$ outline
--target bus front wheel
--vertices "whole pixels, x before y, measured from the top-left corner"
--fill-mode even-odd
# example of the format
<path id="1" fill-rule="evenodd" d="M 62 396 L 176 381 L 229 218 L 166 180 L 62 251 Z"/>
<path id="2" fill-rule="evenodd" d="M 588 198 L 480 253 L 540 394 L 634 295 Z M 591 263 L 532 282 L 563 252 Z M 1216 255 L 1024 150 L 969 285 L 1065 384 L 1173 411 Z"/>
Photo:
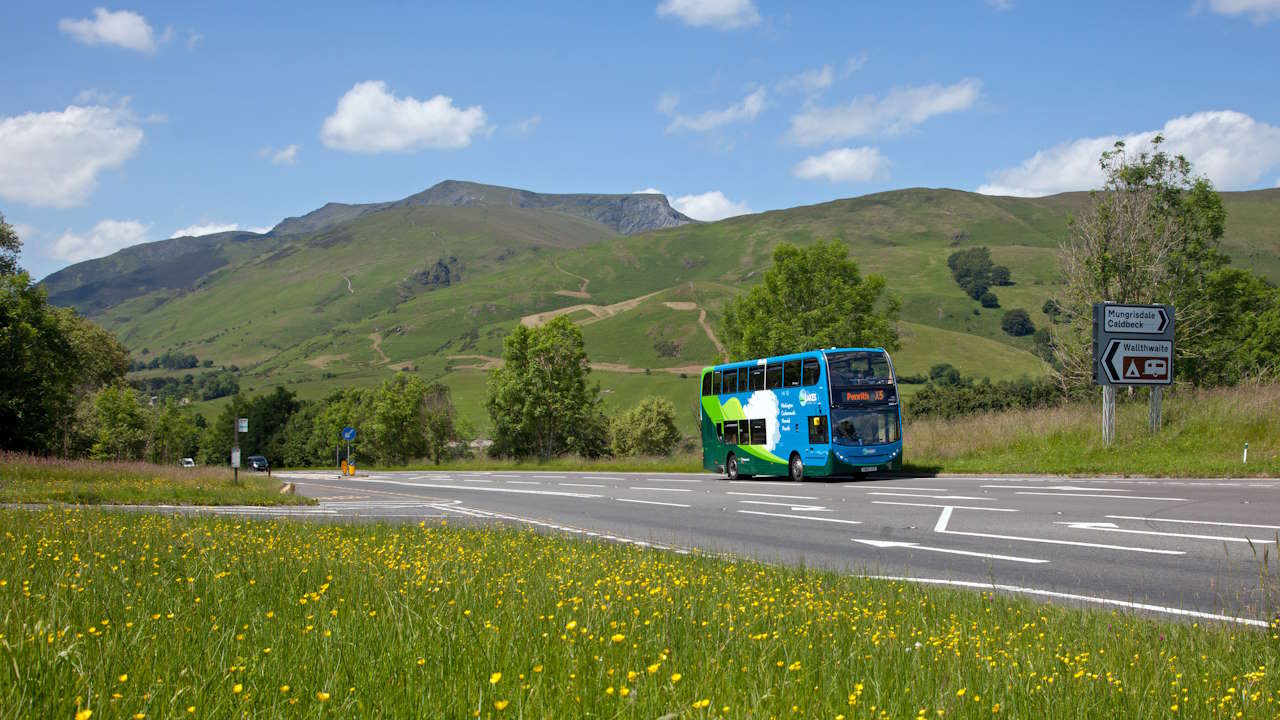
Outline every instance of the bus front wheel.
<path id="1" fill-rule="evenodd" d="M 800 482 L 804 480 L 804 465 L 802 460 L 797 453 L 793 453 L 790 458 L 789 467 L 789 476 L 792 481 L 796 482 Z"/>
<path id="2" fill-rule="evenodd" d="M 729 480 L 735 480 L 739 479 L 739 472 L 738 461 L 735 455 L 731 453 L 727 458 L 725 468 L 726 475 Z"/>

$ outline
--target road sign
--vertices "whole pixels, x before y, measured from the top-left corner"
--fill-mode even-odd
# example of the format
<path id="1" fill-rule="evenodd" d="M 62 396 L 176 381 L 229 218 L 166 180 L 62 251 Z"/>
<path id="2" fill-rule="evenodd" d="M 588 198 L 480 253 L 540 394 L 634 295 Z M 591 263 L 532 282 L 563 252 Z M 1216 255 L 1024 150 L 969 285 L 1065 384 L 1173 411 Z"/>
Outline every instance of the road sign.
<path id="1" fill-rule="evenodd" d="M 1113 385 L 1169 385 L 1172 380 L 1173 358 L 1173 345 L 1172 341 L 1129 339 L 1111 339 L 1106 347 L 1100 363 L 1107 383 Z"/>
<path id="2" fill-rule="evenodd" d="M 248 418 L 238 418 L 237 423 L 237 432 L 248 432 Z"/>
<path id="3" fill-rule="evenodd" d="M 238 469 L 240 466 L 241 455 L 239 447 L 234 447 L 231 452 L 231 467 Z"/>
<path id="4" fill-rule="evenodd" d="M 1123 335 L 1131 334 L 1136 335 L 1162 336 L 1166 335 L 1166 329 L 1171 330 L 1172 320 L 1172 310 L 1158 305 L 1131 305 L 1103 304 L 1102 309 L 1102 324 L 1101 331 L 1108 334 Z"/>
<path id="5" fill-rule="evenodd" d="M 1095 383 L 1101 385 L 1171 385 L 1173 372 L 1174 336 L 1175 319 L 1174 308 L 1168 305 L 1135 305 L 1101 303 L 1093 305 L 1093 354 Z"/>
<path id="6" fill-rule="evenodd" d="M 346 441 L 351 441 L 355 440 L 357 434 L 356 429 L 350 426 L 347 426 L 342 429 L 341 434 L 342 439 Z"/>

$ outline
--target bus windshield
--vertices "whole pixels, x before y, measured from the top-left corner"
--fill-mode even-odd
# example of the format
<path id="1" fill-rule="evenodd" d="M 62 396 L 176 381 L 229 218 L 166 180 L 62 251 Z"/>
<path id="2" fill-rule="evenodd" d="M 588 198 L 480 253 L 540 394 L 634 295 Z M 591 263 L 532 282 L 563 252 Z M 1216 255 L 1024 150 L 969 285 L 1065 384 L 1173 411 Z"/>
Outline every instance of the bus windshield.
<path id="1" fill-rule="evenodd" d="M 841 353 L 831 353 L 827 357 L 832 387 L 844 387 L 871 384 L 892 384 L 892 374 L 886 353 L 879 351 L 854 351 Z"/>
<path id="2" fill-rule="evenodd" d="M 843 445 L 878 445 L 896 442 L 899 438 L 899 415 L 896 407 L 890 408 L 846 410 L 836 410 L 833 414 L 832 435 L 835 443 Z"/>

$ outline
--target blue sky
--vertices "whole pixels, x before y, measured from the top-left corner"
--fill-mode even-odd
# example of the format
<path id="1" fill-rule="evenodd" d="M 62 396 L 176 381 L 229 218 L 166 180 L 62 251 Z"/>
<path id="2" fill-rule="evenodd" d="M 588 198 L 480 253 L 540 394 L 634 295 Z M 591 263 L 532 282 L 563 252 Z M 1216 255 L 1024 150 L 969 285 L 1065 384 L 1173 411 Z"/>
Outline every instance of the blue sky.
<path id="1" fill-rule="evenodd" d="M 913 186 L 948 187 L 1002 194 L 1040 195 L 1094 185 L 1097 154 L 1120 136 L 1139 144 L 1161 130 L 1224 190 L 1280 185 L 1280 0 L 1065 3 L 980 0 L 939 3 L 784 3 L 767 0 L 651 0 L 644 2 L 513 4 L 217 4 L 36 2 L 5 6 L 0 67 L 0 210 L 25 239 L 21 263 L 39 277 L 73 262 L 186 229 L 263 228 L 331 201 L 358 202 L 398 199 L 450 177 L 558 193 L 663 190 L 685 212 L 704 220 Z"/>

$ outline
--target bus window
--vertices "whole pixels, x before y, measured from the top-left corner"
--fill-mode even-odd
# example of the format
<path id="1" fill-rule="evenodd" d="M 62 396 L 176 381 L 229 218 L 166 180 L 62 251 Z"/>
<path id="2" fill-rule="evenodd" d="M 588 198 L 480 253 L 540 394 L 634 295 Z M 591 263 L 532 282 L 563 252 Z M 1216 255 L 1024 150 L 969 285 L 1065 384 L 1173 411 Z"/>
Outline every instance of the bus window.
<path id="1" fill-rule="evenodd" d="M 702 380 L 702 397 L 713 395 L 712 388 L 713 374 L 709 372 L 704 374 Z"/>
<path id="2" fill-rule="evenodd" d="M 723 440 L 723 423 L 716 423 L 715 426 L 716 435 L 718 439 Z"/>
<path id="3" fill-rule="evenodd" d="M 767 441 L 765 420 L 762 419 L 750 420 L 750 437 L 752 445 L 766 445 Z"/>
<path id="4" fill-rule="evenodd" d="M 803 386 L 809 386 L 816 385 L 819 379 L 820 371 L 819 361 L 815 358 L 805 358 L 803 361 Z"/>
<path id="5" fill-rule="evenodd" d="M 723 439 L 724 444 L 730 445 L 734 445 L 738 444 L 738 425 L 736 421 L 726 421 L 724 424 Z"/>
<path id="6" fill-rule="evenodd" d="M 801 385 L 801 360 L 787 360 L 784 365 L 784 375 L 785 387 L 796 387 Z"/>
<path id="7" fill-rule="evenodd" d="M 811 416 L 808 423 L 809 431 L 809 444 L 826 444 L 828 441 L 827 424 L 827 416 Z"/>
<path id="8" fill-rule="evenodd" d="M 713 375 L 712 388 L 713 395 L 721 392 L 722 376 L 722 371 L 716 370 Z"/>
<path id="9" fill-rule="evenodd" d="M 749 388 L 751 391 L 764 390 L 765 380 L 765 368 L 762 366 L 755 366 L 749 369 L 750 383 Z"/>
<path id="10" fill-rule="evenodd" d="M 772 389 L 782 388 L 783 370 L 781 364 L 771 364 L 767 366 L 766 379 L 766 389 Z"/>
<path id="11" fill-rule="evenodd" d="M 751 444 L 750 425 L 749 421 L 745 419 L 738 421 L 738 425 L 739 443 L 745 445 Z"/>
<path id="12" fill-rule="evenodd" d="M 736 368 L 723 370 L 722 381 L 722 385 L 721 394 L 728 394 L 737 392 L 737 384 L 738 372 Z"/>

